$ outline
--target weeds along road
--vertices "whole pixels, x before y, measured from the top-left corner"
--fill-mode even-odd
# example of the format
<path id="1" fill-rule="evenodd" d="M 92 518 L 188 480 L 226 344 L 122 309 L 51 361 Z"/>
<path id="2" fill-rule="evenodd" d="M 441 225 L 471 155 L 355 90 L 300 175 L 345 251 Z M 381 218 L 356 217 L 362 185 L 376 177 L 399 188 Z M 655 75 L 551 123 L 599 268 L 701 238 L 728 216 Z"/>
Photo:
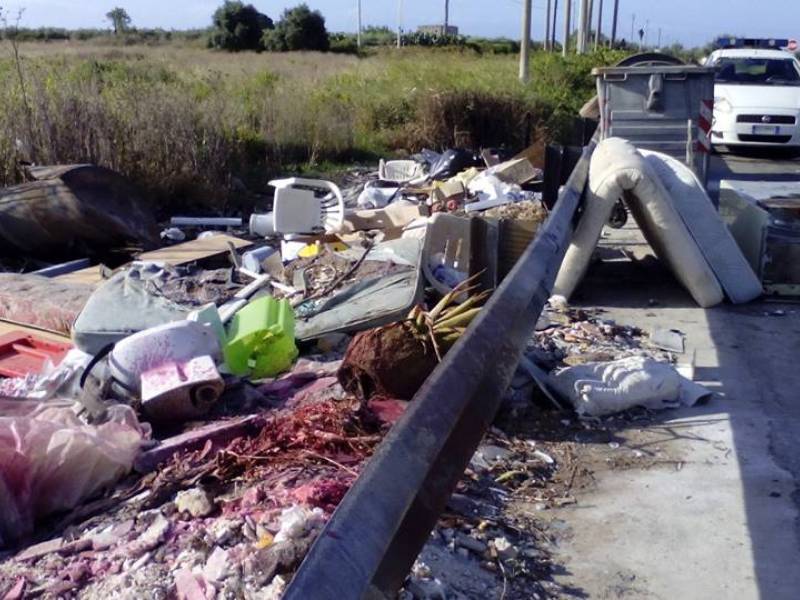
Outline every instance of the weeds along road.
<path id="1" fill-rule="evenodd" d="M 576 598 L 699 599 L 717 598 L 795 600 L 800 588 L 800 456 L 796 450 L 800 432 L 800 372 L 795 365 L 800 354 L 800 305 L 760 301 L 742 306 L 725 305 L 707 310 L 698 308 L 654 257 L 633 224 L 612 233 L 603 242 L 613 259 L 594 266 L 575 299 L 585 306 L 605 309 L 608 318 L 648 330 L 658 327 L 675 328 L 686 333 L 687 353 L 678 356 L 679 362 L 694 359 L 697 379 L 716 393 L 707 404 L 661 413 L 654 422 L 643 425 L 632 422 L 615 434 L 621 439 L 618 449 L 609 449 L 606 444 L 583 444 L 583 459 L 594 470 L 594 485 L 573 505 L 550 511 L 547 518 L 561 524 L 558 557 L 563 572 L 555 579 Z M 800 181 L 800 160 L 787 156 L 750 152 L 712 156 L 711 189 L 717 191 L 720 179 Z"/>

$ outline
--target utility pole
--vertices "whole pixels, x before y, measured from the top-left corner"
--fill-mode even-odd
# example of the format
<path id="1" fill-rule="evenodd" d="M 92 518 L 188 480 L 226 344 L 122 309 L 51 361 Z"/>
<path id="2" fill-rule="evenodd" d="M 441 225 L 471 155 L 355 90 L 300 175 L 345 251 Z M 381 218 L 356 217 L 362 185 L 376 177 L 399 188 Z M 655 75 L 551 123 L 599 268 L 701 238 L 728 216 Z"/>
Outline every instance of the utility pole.
<path id="1" fill-rule="evenodd" d="M 577 53 L 582 54 L 586 52 L 587 32 L 589 4 L 589 0 L 581 0 L 580 8 L 577 41 Z"/>
<path id="2" fill-rule="evenodd" d="M 360 49 L 362 45 L 362 40 L 361 36 L 362 32 L 362 17 L 361 0 L 357 0 L 357 18 L 358 22 L 357 24 L 358 28 L 357 31 L 357 47 Z"/>
<path id="3" fill-rule="evenodd" d="M 443 34 L 448 36 L 449 16 L 449 0 L 445 0 L 444 26 L 444 30 Z"/>
<path id="4" fill-rule="evenodd" d="M 550 50 L 550 26 L 551 4 L 551 0 L 547 0 L 546 6 L 545 17 L 545 31 L 544 42 L 543 46 L 545 51 Z"/>
<path id="5" fill-rule="evenodd" d="M 635 21 L 636 17 L 635 12 L 632 16 L 631 29 L 631 34 L 630 39 L 631 43 L 634 43 L 635 35 Z"/>
<path id="6" fill-rule="evenodd" d="M 589 0 L 588 10 L 587 14 L 585 30 L 585 36 L 586 38 L 585 45 L 587 52 L 589 49 L 589 45 L 591 41 L 591 33 L 594 11 L 593 13 L 594 5 L 594 0 Z"/>
<path id="7" fill-rule="evenodd" d="M 579 0 L 569 0 L 571 8 L 570 29 L 570 33 L 575 32 L 576 27 L 575 26 L 575 20 L 577 15 L 577 11 L 575 9 L 575 2 Z"/>
<path id="8" fill-rule="evenodd" d="M 595 42 L 594 47 L 596 51 L 598 49 L 601 36 L 602 27 L 603 5 L 603 0 L 599 0 L 597 24 L 597 29 L 595 35 Z"/>
<path id="9" fill-rule="evenodd" d="M 551 51 L 555 51 L 556 35 L 557 37 L 556 30 L 558 9 L 558 0 L 553 0 L 553 13 L 551 33 Z"/>
<path id="10" fill-rule="evenodd" d="M 660 26 L 658 29 L 658 47 L 659 49 L 661 48 L 662 30 Z"/>
<path id="11" fill-rule="evenodd" d="M 568 53 L 569 38 L 571 33 L 572 3 L 573 0 L 565 0 L 566 4 L 566 10 L 564 24 L 564 41 L 562 49 L 562 54 L 565 58 Z"/>
<path id="12" fill-rule="evenodd" d="M 614 4 L 613 17 L 611 39 L 611 44 L 610 44 L 613 49 L 616 41 L 617 27 L 618 18 L 619 0 L 614 0 Z"/>
<path id="13" fill-rule="evenodd" d="M 523 14 L 521 40 L 519 78 L 522 83 L 527 83 L 529 74 L 529 56 L 530 44 L 531 22 L 532 0 L 523 0 Z"/>
<path id="14" fill-rule="evenodd" d="M 403 0 L 398 0 L 397 21 L 397 48 L 400 49 L 402 45 L 402 20 L 403 4 Z"/>

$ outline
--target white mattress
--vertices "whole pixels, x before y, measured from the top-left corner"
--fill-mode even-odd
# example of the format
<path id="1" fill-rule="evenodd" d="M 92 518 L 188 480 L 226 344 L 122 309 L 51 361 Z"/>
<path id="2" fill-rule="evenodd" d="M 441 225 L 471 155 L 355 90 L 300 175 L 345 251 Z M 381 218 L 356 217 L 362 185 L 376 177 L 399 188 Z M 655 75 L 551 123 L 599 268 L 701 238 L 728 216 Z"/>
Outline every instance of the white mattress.
<path id="1" fill-rule="evenodd" d="M 759 297 L 762 293 L 762 285 L 712 204 L 705 190 L 692 170 L 674 158 L 654 151 L 640 150 L 646 161 L 658 175 L 669 194 L 671 201 L 731 302 L 736 303 L 746 303 Z"/>
<path id="2" fill-rule="evenodd" d="M 700 306 L 707 307 L 721 303 L 725 297 L 714 273 L 672 202 L 668 191 L 657 173 L 632 144 L 620 138 L 609 138 L 600 143 L 594 153 L 590 164 L 589 183 L 584 210 L 556 280 L 553 293 L 568 297 L 572 294 L 587 270 L 592 254 L 617 199 L 624 197 L 630 211 L 657 256 L 668 264 L 676 276 Z"/>

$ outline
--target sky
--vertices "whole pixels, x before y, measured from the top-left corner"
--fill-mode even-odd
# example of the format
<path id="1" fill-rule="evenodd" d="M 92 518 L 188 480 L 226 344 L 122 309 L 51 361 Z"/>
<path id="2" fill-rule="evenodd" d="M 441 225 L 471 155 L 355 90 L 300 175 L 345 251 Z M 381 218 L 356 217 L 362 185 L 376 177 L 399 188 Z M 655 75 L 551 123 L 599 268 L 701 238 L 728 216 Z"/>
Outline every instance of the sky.
<path id="1" fill-rule="evenodd" d="M 677 42 L 688 46 L 703 45 L 721 33 L 759 37 L 800 38 L 800 13 L 797 8 L 798 0 L 620 0 L 618 37 L 630 38 L 632 21 L 637 29 L 647 29 L 647 43 L 657 44 L 660 30 L 662 46 Z M 49 26 L 71 28 L 109 26 L 104 16 L 113 6 L 121 6 L 127 10 L 135 26 L 174 29 L 198 28 L 209 25 L 211 15 L 222 0 L 0 0 L 0 7 L 14 15 L 20 6 L 25 9 L 21 25 L 28 27 Z M 519 38 L 522 0 L 450 0 L 450 23 L 460 27 L 461 33 L 468 35 Z M 361 0 L 363 25 L 386 25 L 396 29 L 398 22 L 398 5 L 403 4 L 401 22 L 404 29 L 412 29 L 421 24 L 442 23 L 444 11 L 444 0 Z M 322 11 L 330 31 L 355 31 L 357 27 L 357 0 L 305 0 L 309 7 Z M 301 1 L 250 0 L 259 10 L 276 19 L 284 9 Z M 543 38 L 546 0 L 533 0 L 533 39 Z M 604 3 L 603 32 L 610 32 L 613 0 L 594 0 L 596 18 L 598 4 Z M 563 8 L 567 0 L 558 0 L 560 5 L 557 29 L 559 39 L 563 34 Z M 581 0 L 572 0 L 575 14 Z"/>

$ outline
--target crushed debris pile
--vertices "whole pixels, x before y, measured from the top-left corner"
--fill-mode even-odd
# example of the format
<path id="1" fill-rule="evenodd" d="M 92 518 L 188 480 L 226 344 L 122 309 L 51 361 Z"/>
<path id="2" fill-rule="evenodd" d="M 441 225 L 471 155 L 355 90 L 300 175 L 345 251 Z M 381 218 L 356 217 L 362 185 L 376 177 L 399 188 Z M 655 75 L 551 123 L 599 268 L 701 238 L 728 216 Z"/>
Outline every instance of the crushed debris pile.
<path id="1" fill-rule="evenodd" d="M 502 161 L 492 152 L 477 153 L 458 149 L 381 162 L 378 171 L 353 171 L 342 189 L 330 181 L 295 178 L 276 180 L 270 210 L 242 216 L 173 217 L 161 233 L 165 246 L 111 265 L 97 264 L 95 251 L 68 263 L 45 264 L 39 274 L 6 274 L 0 301 L 0 492 L 8 507 L 0 522 L 0 597 L 106 597 L 124 589 L 130 598 L 279 598 L 319 534 L 386 435 L 404 416 L 416 393 L 466 332 L 549 216 L 542 200 L 543 173 L 523 157 Z M 573 467 L 569 450 L 494 430 L 476 454 L 404 588 L 403 598 L 466 597 L 545 598 L 559 593 L 549 582 L 548 534 L 525 537 L 537 520 L 518 508 L 521 502 L 545 509 L 570 503 L 575 475 L 555 493 L 552 483 Z M 542 392 L 553 406 L 595 416 L 657 401 L 670 406 L 682 392 L 696 400 L 701 394 L 673 366 L 682 346 L 679 332 L 651 336 L 553 298 L 542 316 L 507 396 L 512 410 Z M 150 241 L 150 219 L 145 217 L 124 237 Z M 107 246 L 110 241 L 93 229 L 80 239 Z M 94 201 L 97 189 L 70 196 L 70 202 Z M 621 380 L 607 381 L 620 360 L 628 360 Z M 662 379 L 674 384 L 663 397 L 652 397 Z M 579 368 L 596 370 L 574 381 L 567 376 Z M 117 201 L 126 207 L 130 200 L 119 182 Z M 104 181 L 122 181 L 103 170 Z"/>

